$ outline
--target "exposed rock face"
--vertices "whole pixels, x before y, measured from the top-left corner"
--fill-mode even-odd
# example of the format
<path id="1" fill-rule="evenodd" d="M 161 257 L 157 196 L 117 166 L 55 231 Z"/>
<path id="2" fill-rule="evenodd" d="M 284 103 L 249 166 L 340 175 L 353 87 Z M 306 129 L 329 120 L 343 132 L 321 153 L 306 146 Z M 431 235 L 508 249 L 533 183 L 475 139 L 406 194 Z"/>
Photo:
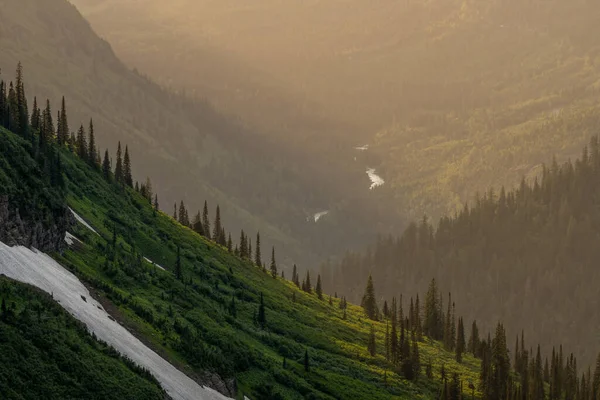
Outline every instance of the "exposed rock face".
<path id="1" fill-rule="evenodd" d="M 19 245 L 29 247 L 33 247 L 41 251 L 47 252 L 56 251 L 62 251 L 65 245 L 64 238 L 67 230 L 74 222 L 74 218 L 65 205 L 62 215 L 57 216 L 55 215 L 51 218 L 45 218 L 34 212 L 35 217 L 27 218 L 22 218 L 17 205 L 11 203 L 7 195 L 0 195 L 0 241 L 10 246 Z"/>

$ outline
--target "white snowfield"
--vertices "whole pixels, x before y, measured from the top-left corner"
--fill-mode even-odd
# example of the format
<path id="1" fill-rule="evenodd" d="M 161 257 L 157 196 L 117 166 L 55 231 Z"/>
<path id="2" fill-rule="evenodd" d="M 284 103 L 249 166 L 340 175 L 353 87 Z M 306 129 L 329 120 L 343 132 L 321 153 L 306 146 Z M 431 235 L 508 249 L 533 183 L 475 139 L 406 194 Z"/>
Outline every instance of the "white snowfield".
<path id="1" fill-rule="evenodd" d="M 381 186 L 386 182 L 380 176 L 375 173 L 376 170 L 373 168 L 368 168 L 366 172 L 371 182 L 370 190 L 372 190 L 377 187 Z"/>
<path id="2" fill-rule="evenodd" d="M 80 216 L 72 209 L 70 207 L 69 209 L 77 221 L 84 225 L 87 228 L 98 235 L 99 235 L 97 231 L 93 228 Z"/>
<path id="3" fill-rule="evenodd" d="M 98 338 L 108 343 L 124 355 L 150 371 L 158 380 L 167 393 L 175 400 L 219 400 L 230 399 L 209 388 L 201 386 L 181 372 L 146 346 L 123 327 L 113 320 L 104 310 L 101 305 L 92 298 L 83 284 L 71 273 L 46 254 L 20 246 L 10 247 L 0 241 L 0 273 L 19 281 L 33 285 L 53 295 L 54 299 L 64 308 L 77 319 L 84 323 Z"/>

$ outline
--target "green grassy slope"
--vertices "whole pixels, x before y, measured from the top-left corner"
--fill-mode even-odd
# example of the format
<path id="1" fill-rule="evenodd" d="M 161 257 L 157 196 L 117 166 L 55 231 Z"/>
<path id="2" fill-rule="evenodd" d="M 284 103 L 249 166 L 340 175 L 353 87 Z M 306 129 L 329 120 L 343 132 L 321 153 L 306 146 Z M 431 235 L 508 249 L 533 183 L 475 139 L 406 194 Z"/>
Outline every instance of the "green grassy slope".
<path id="1" fill-rule="evenodd" d="M 241 394 L 248 394 L 255 398 L 282 398 L 266 395 L 270 388 L 284 398 L 359 399 L 434 398 L 439 385 L 422 376 L 417 383 L 404 380 L 381 355 L 370 357 L 366 349 L 367 338 L 372 322 L 365 319 L 362 308 L 350 305 L 345 321 L 337 298 L 332 304 L 300 291 L 290 282 L 273 278 L 247 261 L 243 261 L 179 224 L 163 213 L 155 213 L 145 199 L 136 193 L 108 183 L 97 173 L 73 157 L 65 155 L 65 166 L 69 192 L 68 203 L 99 232 L 100 237 L 80 225 L 74 233 L 85 242 L 55 258 L 100 291 L 100 295 L 116 305 L 122 319 L 175 363 L 191 374 L 207 369 L 224 378 L 235 377 Z M 465 381 L 477 382 L 479 362 L 469 356 L 461 365 L 437 343 L 419 343 L 423 366 L 430 357 L 434 363 L 434 373 L 439 376 L 441 363 L 445 363 L 447 371 L 457 371 Z M 267 328 L 262 330 L 254 322 L 261 292 L 265 296 Z M 184 283 L 176 280 L 173 273 L 178 244 L 181 248 Z M 378 353 L 383 354 L 385 323 L 375 322 L 378 340 Z M 312 368 L 310 374 L 303 371 L 303 358 L 306 348 L 310 355 Z M 143 255 L 167 269 L 163 271 L 142 260 Z M 116 249 L 111 245 L 114 226 L 118 235 Z M 233 297 L 235 301 L 236 317 L 230 311 Z M 284 356 L 288 367 L 283 367 Z"/>
<path id="2" fill-rule="evenodd" d="M 129 361 L 124 359 L 112 348 L 92 337 L 84 326 L 62 309 L 49 295 L 27 285 L 0 276 L 0 297 L 6 306 L 7 312 L 0 311 L 0 392 L 2 399 L 131 399 L 164 399 L 165 395 L 159 385 L 153 377 Z"/>
<path id="3" fill-rule="evenodd" d="M 382 355 L 385 323 L 367 321 L 361 308 L 349 305 L 345 321 L 337 298 L 331 303 L 300 291 L 288 281 L 277 279 L 177 223 L 165 214 L 153 210 L 144 198 L 131 190 L 106 182 L 100 173 L 65 150 L 62 156 L 68 203 L 98 231 L 99 236 L 79 224 L 73 233 L 84 242 L 54 257 L 88 283 L 113 314 L 152 347 L 190 375 L 202 379 L 219 377 L 226 382 L 235 377 L 239 396 L 246 394 L 252 398 L 381 399 L 400 398 L 404 399 L 435 398 L 439 389 L 437 381 L 427 379 L 422 371 L 419 381 L 406 381 Z M 461 365 L 437 343 L 426 341 L 419 344 L 422 366 L 431 358 L 438 380 L 442 362 L 448 372 L 457 371 L 463 380 L 476 382 L 479 362 L 467 356 Z M 264 330 L 254 322 L 261 292 L 264 296 L 267 323 Z M 377 332 L 378 355 L 372 358 L 367 351 L 367 338 L 372 324 Z M 183 282 L 175 279 L 173 269 L 176 262 L 176 245 L 181 247 Z M 4 140 L 26 146 L 26 142 L 2 129 L 0 136 Z M 310 355 L 311 371 L 304 373 L 303 360 L 306 349 Z M 142 258 L 147 257 L 168 269 L 163 271 Z M 21 178 L 16 173 L 11 180 L 15 183 Z M 21 152 L 26 162 L 29 153 Z M 48 185 L 41 181 L 42 190 Z M 4 163 L 7 157 L 0 153 Z"/>

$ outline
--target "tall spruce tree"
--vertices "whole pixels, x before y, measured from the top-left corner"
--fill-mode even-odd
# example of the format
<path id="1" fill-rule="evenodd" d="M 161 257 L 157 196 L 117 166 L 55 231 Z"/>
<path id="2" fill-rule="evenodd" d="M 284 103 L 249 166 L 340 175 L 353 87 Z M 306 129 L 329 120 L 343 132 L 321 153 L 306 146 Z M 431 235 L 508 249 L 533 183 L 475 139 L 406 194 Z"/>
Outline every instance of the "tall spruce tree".
<path id="1" fill-rule="evenodd" d="M 115 179 L 117 183 L 122 184 L 124 183 L 124 174 L 122 156 L 121 144 L 119 140 L 118 145 L 118 147 L 116 157 L 117 157 L 115 169 L 114 173 Z"/>
<path id="2" fill-rule="evenodd" d="M 63 96 L 61 104 L 61 108 L 59 116 L 60 116 L 58 123 L 59 127 L 57 131 L 57 141 L 60 146 L 64 145 L 69 139 L 70 132 L 67 115 L 65 98 Z"/>
<path id="3" fill-rule="evenodd" d="M 221 217 L 220 208 L 217 204 L 216 211 L 213 227 L 213 232 L 212 237 L 214 241 L 218 243 L 221 235 L 222 226 L 221 221 Z"/>
<path id="4" fill-rule="evenodd" d="M 373 276 L 369 275 L 363 298 L 361 304 L 368 318 L 372 320 L 376 320 L 378 315 L 378 309 L 376 301 L 374 286 L 372 277 Z"/>
<path id="5" fill-rule="evenodd" d="M 88 159 L 88 149 L 87 142 L 83 125 L 81 125 L 77 133 L 77 146 L 76 144 L 77 149 L 77 153 L 80 158 L 85 161 L 89 160 Z"/>
<path id="6" fill-rule="evenodd" d="M 323 294 L 322 285 L 321 276 L 322 275 L 318 274 L 317 282 L 316 286 L 315 291 L 319 299 L 322 300 L 323 298 Z"/>
<path id="7" fill-rule="evenodd" d="M 103 173 L 105 179 L 110 181 L 111 173 L 111 166 L 110 162 L 108 148 L 105 152 L 103 161 L 102 165 L 102 169 Z"/>
<path id="8" fill-rule="evenodd" d="M 123 163 L 123 180 L 126 186 L 133 187 L 133 183 L 132 172 L 131 162 L 128 149 L 128 146 L 126 146 Z"/>
<path id="9" fill-rule="evenodd" d="M 89 158 L 88 160 L 91 166 L 96 168 L 98 164 L 97 165 L 98 152 L 96 146 L 94 127 L 92 119 L 90 119 L 89 127 L 88 154 Z"/>
<path id="10" fill-rule="evenodd" d="M 260 234 L 258 231 L 256 239 L 255 259 L 254 261 L 256 266 L 262 266 L 261 249 Z"/>
<path id="11" fill-rule="evenodd" d="M 205 199 L 204 206 L 202 216 L 202 220 L 204 235 L 207 239 L 211 240 L 211 226 L 209 218 L 207 201 Z"/>
<path id="12" fill-rule="evenodd" d="M 277 271 L 278 271 L 276 262 L 275 257 L 275 250 L 273 246 L 272 249 L 272 253 L 270 269 L 271 271 L 272 276 L 275 280 L 277 277 Z"/>
<path id="13" fill-rule="evenodd" d="M 371 357 L 375 357 L 376 353 L 376 343 L 375 330 L 373 325 L 371 325 L 370 333 L 368 339 L 367 347 L 368 351 L 371 356 Z"/>
<path id="14" fill-rule="evenodd" d="M 456 358 L 457 362 L 461 363 L 462 361 L 462 356 L 465 350 L 466 345 L 465 341 L 465 337 L 463 321 L 462 317 L 459 317 L 458 322 L 458 330 L 455 350 L 456 348 Z"/>

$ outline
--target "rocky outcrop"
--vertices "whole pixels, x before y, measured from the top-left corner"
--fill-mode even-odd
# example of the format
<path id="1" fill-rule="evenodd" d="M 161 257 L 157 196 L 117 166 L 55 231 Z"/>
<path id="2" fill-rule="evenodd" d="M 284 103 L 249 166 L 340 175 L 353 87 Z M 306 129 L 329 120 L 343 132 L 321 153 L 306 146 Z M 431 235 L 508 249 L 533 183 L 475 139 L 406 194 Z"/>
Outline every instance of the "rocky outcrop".
<path id="1" fill-rule="evenodd" d="M 8 195 L 0 195 L 0 241 L 10 246 L 21 245 L 21 246 L 32 247 L 45 252 L 58 251 L 62 251 L 65 246 L 64 240 L 66 232 L 75 222 L 73 216 L 65 205 L 64 210 L 54 211 L 52 216 L 47 215 L 37 212 L 33 212 L 27 217 L 22 217 L 18 205 L 11 203 Z"/>

